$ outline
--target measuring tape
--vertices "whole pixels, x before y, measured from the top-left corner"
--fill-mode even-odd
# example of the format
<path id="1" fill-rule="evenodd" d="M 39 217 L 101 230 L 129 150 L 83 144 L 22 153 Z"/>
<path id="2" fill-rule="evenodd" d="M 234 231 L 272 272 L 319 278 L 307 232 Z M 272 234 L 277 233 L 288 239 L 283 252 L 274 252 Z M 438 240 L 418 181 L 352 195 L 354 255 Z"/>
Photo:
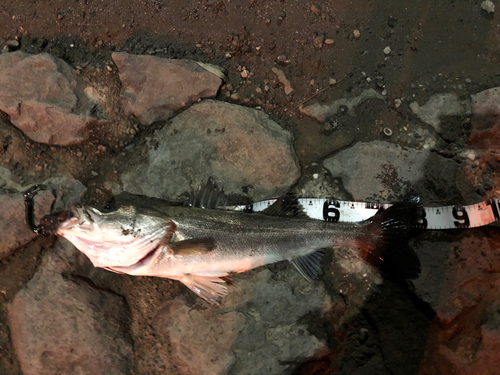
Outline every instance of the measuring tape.
<path id="1" fill-rule="evenodd" d="M 478 204 L 463 206 L 457 205 L 453 206 L 433 207 L 425 207 L 423 210 L 416 227 L 424 229 L 441 229 L 472 228 L 486 225 L 491 223 L 500 219 L 500 212 L 499 199 L 492 199 Z M 357 222 L 365 220 L 373 216 L 381 208 L 388 208 L 392 204 L 386 204 L 344 201 L 332 199 L 304 198 L 299 198 L 298 201 L 302 205 L 307 216 L 313 219 L 335 222 Z M 226 207 L 231 210 L 250 212 L 259 212 L 264 210 L 275 202 L 276 199 L 260 201 L 249 205 Z"/>

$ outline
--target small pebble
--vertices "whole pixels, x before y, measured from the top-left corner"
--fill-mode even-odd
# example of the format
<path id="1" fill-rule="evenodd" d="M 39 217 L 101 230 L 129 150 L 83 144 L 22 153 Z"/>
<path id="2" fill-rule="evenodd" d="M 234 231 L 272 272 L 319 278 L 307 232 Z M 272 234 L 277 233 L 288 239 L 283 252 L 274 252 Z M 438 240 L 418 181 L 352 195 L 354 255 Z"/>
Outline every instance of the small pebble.
<path id="1" fill-rule="evenodd" d="M 393 130 L 387 127 L 386 126 L 383 130 L 384 134 L 389 137 L 392 136 L 393 132 L 391 131 Z"/>
<path id="2" fill-rule="evenodd" d="M 314 174 L 313 175 L 313 179 L 316 179 L 320 176 L 318 175 L 320 174 L 316 173 Z"/>
<path id="3" fill-rule="evenodd" d="M 231 99 L 236 100 L 240 100 L 241 98 L 241 97 L 238 93 L 235 93 L 231 94 Z"/>
<path id="4" fill-rule="evenodd" d="M 328 39 L 325 39 L 325 44 L 332 45 L 334 44 L 334 40 L 330 38 L 326 38 Z"/>
<path id="5" fill-rule="evenodd" d="M 469 78 L 466 78 L 465 81 L 466 83 L 470 83 L 473 81 Z"/>
<path id="6" fill-rule="evenodd" d="M 256 93 L 260 95 L 264 92 L 263 91 L 260 87 L 257 87 L 255 90 Z"/>
<path id="7" fill-rule="evenodd" d="M 11 39 L 13 40 L 10 40 L 5 44 L 10 47 L 15 48 L 19 47 L 19 41 L 15 39 Z"/>
<path id="8" fill-rule="evenodd" d="M 197 48 L 202 48 L 202 44 L 198 43 L 196 45 Z"/>
<path id="9" fill-rule="evenodd" d="M 392 51 L 390 47 L 388 46 L 386 47 L 385 47 L 383 51 L 385 55 L 389 55 L 391 52 Z"/>
<path id="10" fill-rule="evenodd" d="M 359 39 L 361 34 L 360 35 L 360 31 L 358 30 L 354 30 L 353 33 L 353 35 L 355 39 Z"/>
<path id="11" fill-rule="evenodd" d="M 367 77 L 366 80 L 367 82 L 371 82 L 372 81 L 371 77 Z"/>
<path id="12" fill-rule="evenodd" d="M 332 78 L 330 78 L 329 81 L 329 85 L 332 86 L 336 84 L 337 83 L 336 79 Z"/>
<path id="13" fill-rule="evenodd" d="M 246 69 L 244 69 L 240 74 L 241 78 L 245 78 L 244 79 L 248 78 L 249 74 L 249 71 Z"/>
<path id="14" fill-rule="evenodd" d="M 402 100 L 398 98 L 396 99 L 394 99 L 394 104 L 395 108 L 399 108 L 401 106 L 402 102 Z"/>
<path id="15" fill-rule="evenodd" d="M 316 16 L 320 16 L 321 14 L 321 7 L 320 9 L 319 5 L 313 4 L 310 9 Z"/>
<path id="16" fill-rule="evenodd" d="M 277 61 L 280 63 L 283 63 L 287 61 L 287 56 L 283 54 L 282 54 L 277 57 Z"/>
<path id="17" fill-rule="evenodd" d="M 225 57 L 227 59 L 228 59 L 232 58 L 232 54 L 230 52 L 226 52 Z"/>
<path id="18" fill-rule="evenodd" d="M 99 174 L 96 172 L 95 171 L 91 171 L 92 176 L 97 177 Z"/>
<path id="19" fill-rule="evenodd" d="M 492 1 L 488 0 L 481 2 L 481 8 L 488 13 L 494 13 L 495 7 L 494 3 Z"/>
<path id="20" fill-rule="evenodd" d="M 386 96 L 387 94 L 387 90 L 384 89 L 381 93 L 382 95 Z"/>

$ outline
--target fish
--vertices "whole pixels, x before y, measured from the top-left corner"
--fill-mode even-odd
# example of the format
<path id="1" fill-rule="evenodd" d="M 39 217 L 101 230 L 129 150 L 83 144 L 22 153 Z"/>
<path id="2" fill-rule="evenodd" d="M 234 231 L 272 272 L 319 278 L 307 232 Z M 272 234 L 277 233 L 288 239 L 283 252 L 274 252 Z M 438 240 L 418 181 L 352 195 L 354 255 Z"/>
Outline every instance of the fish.
<path id="1" fill-rule="evenodd" d="M 56 234 L 65 238 L 88 257 L 95 267 L 101 267 L 114 272 L 138 276 L 152 276 L 178 280 L 210 304 L 218 304 L 227 293 L 231 275 L 285 260 L 290 261 L 303 277 L 311 281 L 317 280 L 321 272 L 321 260 L 326 251 L 339 246 L 348 245 L 359 247 L 366 260 L 383 267 L 387 264 L 397 277 L 407 279 L 416 278 L 420 272 L 419 258 L 407 243 L 407 234 L 419 217 L 420 205 L 413 201 L 397 203 L 386 209 L 381 209 L 374 217 L 359 223 L 344 223 L 313 220 L 307 217 L 297 199 L 290 195 L 281 198 L 261 213 L 237 212 L 216 208 L 221 195 L 220 191 L 212 191 L 208 195 L 204 189 L 203 196 L 191 200 L 191 207 L 157 199 L 129 194 L 118 196 L 113 204 L 100 208 L 79 205 L 71 206 L 71 217 L 58 224 Z"/>

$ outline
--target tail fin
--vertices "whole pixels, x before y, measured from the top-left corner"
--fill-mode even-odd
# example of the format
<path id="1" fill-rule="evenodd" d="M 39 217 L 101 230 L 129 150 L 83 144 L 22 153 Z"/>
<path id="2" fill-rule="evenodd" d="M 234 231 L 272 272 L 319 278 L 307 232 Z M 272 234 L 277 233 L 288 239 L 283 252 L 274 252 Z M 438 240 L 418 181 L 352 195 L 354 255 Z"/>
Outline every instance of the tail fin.
<path id="1" fill-rule="evenodd" d="M 371 264 L 379 268 L 383 271 L 400 279 L 413 279 L 418 278 L 421 268 L 419 259 L 415 252 L 408 246 L 408 233 L 414 227 L 421 215 L 422 209 L 421 205 L 416 202 L 411 201 L 407 202 L 398 203 L 386 209 L 379 210 L 376 215 L 366 221 L 367 229 L 364 234 L 358 241 L 362 252 L 363 258 Z"/>

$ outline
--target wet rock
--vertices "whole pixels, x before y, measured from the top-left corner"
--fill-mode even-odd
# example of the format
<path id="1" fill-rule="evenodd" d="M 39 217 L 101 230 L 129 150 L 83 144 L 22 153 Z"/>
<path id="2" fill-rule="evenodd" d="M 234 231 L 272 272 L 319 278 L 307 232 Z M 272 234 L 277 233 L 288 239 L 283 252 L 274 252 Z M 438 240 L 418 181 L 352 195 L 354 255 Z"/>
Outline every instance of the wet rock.
<path id="1" fill-rule="evenodd" d="M 468 191 L 466 185 L 461 192 L 455 187 L 457 179 L 463 175 L 454 161 L 447 159 L 427 150 L 404 149 L 394 144 L 382 141 L 374 141 L 369 143 L 358 143 L 347 149 L 324 161 L 323 165 L 329 170 L 333 177 L 341 178 L 345 187 L 352 195 L 355 200 L 382 201 L 391 201 L 404 199 L 413 196 L 417 196 L 421 198 L 424 204 L 432 201 L 449 202 L 455 203 L 463 201 L 462 196 Z"/>
<path id="2" fill-rule="evenodd" d="M 285 94 L 288 95 L 292 94 L 294 90 L 293 89 L 291 86 L 290 82 L 286 77 L 283 71 L 279 69 L 275 68 L 272 68 L 272 72 L 277 76 L 279 82 L 283 84 L 284 88 Z"/>
<path id="3" fill-rule="evenodd" d="M 34 239 L 37 235 L 30 230 L 25 222 L 24 207 L 24 200 L 21 192 L 13 192 L 5 193 L 4 186 L 0 186 L 2 193 L 0 196 L 0 239 L 0 259 L 5 258 L 17 249 Z M 37 218 L 49 213 L 52 204 L 55 198 L 50 191 L 44 191 L 37 195 L 35 202 L 35 214 Z M 4 182 L 0 177 L 0 185 Z"/>
<path id="4" fill-rule="evenodd" d="M 221 307 L 207 307 L 205 302 L 198 300 L 196 306 L 188 306 L 181 297 L 167 302 L 154 319 L 153 324 L 159 334 L 166 335 L 170 338 L 172 347 L 172 359 L 181 374 L 211 373 L 268 374 L 288 373 L 307 358 L 326 352 L 326 343 L 309 332 L 309 326 L 330 308 L 331 302 L 322 285 L 305 281 L 291 266 L 279 272 L 279 280 L 267 269 L 236 276 L 233 284 L 229 288 L 229 294 Z"/>
<path id="5" fill-rule="evenodd" d="M 192 191 L 212 176 L 229 193 L 243 194 L 258 199 L 281 195 L 299 178 L 300 172 L 296 156 L 291 144 L 293 135 L 284 130 L 264 113 L 253 109 L 216 101 L 207 100 L 193 106 L 174 118 L 169 126 L 157 131 L 148 143 L 149 150 L 147 160 L 123 175 L 121 179 L 125 191 L 161 198 L 176 199 L 184 192 Z"/>
<path id="6" fill-rule="evenodd" d="M 37 236 L 28 227 L 25 221 L 25 214 L 24 201 L 22 193 L 29 187 L 24 187 L 12 181 L 11 174 L 6 168 L 0 167 L 0 208 L 0 239 L 0 259 L 4 258 L 20 247 L 26 244 Z M 35 198 L 35 217 L 37 221 L 42 217 L 47 214 L 64 210 L 68 208 L 74 199 L 79 197 L 85 191 L 85 187 L 78 181 L 70 177 L 57 177 L 44 181 L 49 189 L 39 192 Z M 56 192 L 56 196 L 53 195 L 52 191 Z"/>
<path id="7" fill-rule="evenodd" d="M 39 375 L 61 373 L 122 374 L 131 372 L 130 359 L 133 351 L 127 330 L 129 325 L 127 313 L 128 309 L 124 297 L 96 288 L 92 282 L 86 282 L 84 278 L 76 278 L 71 275 L 72 268 L 67 261 L 69 253 L 77 253 L 76 249 L 67 242 L 64 248 L 59 241 L 55 248 L 47 253 L 42 264 L 33 278 L 24 288 L 20 290 L 8 308 L 8 318 L 13 344 L 24 374 L 34 374 Z"/>
<path id="8" fill-rule="evenodd" d="M 487 291 L 498 277 L 500 270 L 500 257 L 496 250 L 500 241 L 500 232 L 497 227 L 489 229 L 470 229 L 450 242 L 446 235 L 442 235 L 442 240 L 433 238 L 433 241 L 425 239 L 413 244 L 421 261 L 422 271 L 420 277 L 412 282 L 415 288 L 415 293 L 435 310 L 440 320 L 445 323 L 449 323 L 464 311 L 478 305 Z"/>
<path id="9" fill-rule="evenodd" d="M 444 94 L 434 94 L 422 107 L 416 102 L 410 103 L 410 107 L 414 114 L 416 114 L 422 122 L 426 123 L 434 127 L 438 133 L 442 131 L 441 126 L 441 116 L 463 116 L 471 114 L 470 103 L 460 101 L 455 93 L 446 93 Z"/>
<path id="10" fill-rule="evenodd" d="M 366 89 L 359 96 L 351 98 L 341 98 L 328 105 L 323 105 L 318 103 L 305 107 L 300 107 L 299 110 L 306 115 L 314 118 L 321 123 L 326 121 L 330 117 L 336 115 L 341 108 L 347 108 L 347 112 L 351 115 L 354 115 L 354 109 L 365 101 L 374 99 L 385 100 L 384 96 L 380 94 L 373 89 Z"/>
<path id="11" fill-rule="evenodd" d="M 66 145 L 78 143 L 88 137 L 86 130 L 89 124 L 96 120 L 90 113 L 95 104 L 84 95 L 84 84 L 71 67 L 63 61 L 48 54 L 29 55 L 22 52 L 7 53 L 0 56 L 0 109 L 10 116 L 10 121 L 30 138 L 37 142 L 58 145 Z"/>
<path id="12" fill-rule="evenodd" d="M 126 114 L 131 114 L 137 117 L 142 124 L 148 125 L 155 121 L 166 120 L 170 118 L 178 111 L 187 107 L 196 102 L 201 98 L 211 97 L 216 95 L 221 84 L 221 79 L 195 61 L 167 59 L 149 56 L 140 56 L 123 53 L 113 53 L 112 58 L 118 68 L 123 88 L 121 96 L 122 106 Z"/>

